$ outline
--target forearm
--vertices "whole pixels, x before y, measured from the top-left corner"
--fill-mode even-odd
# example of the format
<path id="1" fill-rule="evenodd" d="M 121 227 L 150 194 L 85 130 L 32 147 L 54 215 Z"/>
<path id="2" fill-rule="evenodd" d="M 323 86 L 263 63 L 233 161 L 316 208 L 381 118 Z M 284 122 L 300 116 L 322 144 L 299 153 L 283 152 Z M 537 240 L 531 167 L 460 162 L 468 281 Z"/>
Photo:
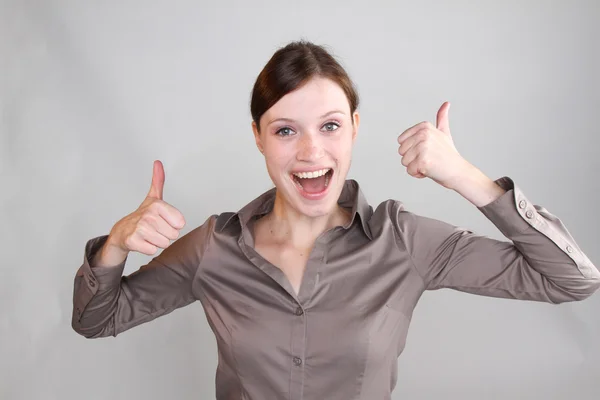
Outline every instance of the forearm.
<path id="1" fill-rule="evenodd" d="M 472 203 L 474 205 L 478 207 L 482 207 L 496 200 L 506 192 L 505 190 L 488 177 L 481 171 L 471 164 L 467 164 L 464 168 L 464 172 L 455 181 L 451 186 L 451 189 L 455 191 Z"/>

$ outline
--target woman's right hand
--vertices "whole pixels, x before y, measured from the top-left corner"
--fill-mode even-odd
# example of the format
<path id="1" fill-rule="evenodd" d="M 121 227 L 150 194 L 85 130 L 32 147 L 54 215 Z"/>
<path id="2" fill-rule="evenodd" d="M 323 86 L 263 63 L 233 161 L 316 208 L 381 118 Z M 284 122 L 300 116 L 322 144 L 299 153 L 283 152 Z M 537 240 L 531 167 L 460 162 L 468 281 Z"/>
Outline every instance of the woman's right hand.
<path id="1" fill-rule="evenodd" d="M 171 205 L 163 201 L 163 192 L 165 175 L 162 163 L 158 160 L 154 162 L 151 188 L 148 194 L 137 210 L 118 221 L 112 228 L 105 244 L 94 261 L 95 266 L 115 266 L 123 262 L 130 251 L 138 252 L 148 255 L 154 255 L 160 248 L 165 249 L 171 244 L 171 240 L 177 239 L 180 231 L 185 225 L 185 220 L 181 212 Z"/>

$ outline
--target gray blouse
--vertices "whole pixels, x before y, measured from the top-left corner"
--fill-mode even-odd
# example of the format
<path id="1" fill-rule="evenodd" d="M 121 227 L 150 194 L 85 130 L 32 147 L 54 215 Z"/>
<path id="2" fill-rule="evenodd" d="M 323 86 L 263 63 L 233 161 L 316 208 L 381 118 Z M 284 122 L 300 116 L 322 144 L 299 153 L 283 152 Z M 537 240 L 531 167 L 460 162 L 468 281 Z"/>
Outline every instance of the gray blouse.
<path id="1" fill-rule="evenodd" d="M 89 263 L 108 238 L 105 234 L 86 243 L 83 261 L 74 278 L 72 328 L 87 339 L 113 336 L 199 300 L 217 340 L 216 396 L 218 400 L 323 400 L 366 400 L 389 399 L 397 381 L 397 359 L 403 350 L 413 310 L 424 291 L 447 288 L 485 296 L 556 303 L 583 300 L 600 288 L 600 273 L 578 246 L 561 221 L 542 207 L 531 203 L 509 177 L 505 176 L 494 181 L 508 192 L 479 209 L 509 241 L 499 241 L 441 221 L 417 215 L 405 209 L 401 201 L 387 200 L 374 209 L 368 204 L 356 181 L 347 179 L 338 203 L 352 211 L 351 223 L 328 230 L 319 236 L 308 260 L 297 296 L 282 271 L 255 252 L 252 224 L 274 206 L 275 188 L 265 192 L 236 213 L 229 212 L 211 216 L 201 225 L 180 238 L 145 265 L 128 276 L 122 276 L 125 262 L 113 268 L 95 268 Z"/>

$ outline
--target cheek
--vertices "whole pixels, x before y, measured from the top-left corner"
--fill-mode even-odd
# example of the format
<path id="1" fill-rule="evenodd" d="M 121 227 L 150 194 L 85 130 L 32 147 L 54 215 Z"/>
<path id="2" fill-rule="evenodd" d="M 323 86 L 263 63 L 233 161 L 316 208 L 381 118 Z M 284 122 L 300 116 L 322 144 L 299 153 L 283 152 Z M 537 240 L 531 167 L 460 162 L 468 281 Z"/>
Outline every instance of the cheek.
<path id="1" fill-rule="evenodd" d="M 274 164 L 281 165 L 286 165 L 295 159 L 298 152 L 298 141 L 275 141 L 272 143 L 270 143 L 269 156 Z"/>
<path id="2" fill-rule="evenodd" d="M 352 149 L 353 149 L 351 141 L 338 141 L 331 149 L 330 154 L 335 158 L 337 163 L 345 163 L 349 162 L 352 155 Z"/>
<path id="3" fill-rule="evenodd" d="M 269 152 L 265 152 L 265 159 L 268 172 L 272 179 L 275 179 L 283 173 L 289 169 L 290 161 L 292 156 L 287 153 L 283 151 L 273 151 L 272 147 Z"/>

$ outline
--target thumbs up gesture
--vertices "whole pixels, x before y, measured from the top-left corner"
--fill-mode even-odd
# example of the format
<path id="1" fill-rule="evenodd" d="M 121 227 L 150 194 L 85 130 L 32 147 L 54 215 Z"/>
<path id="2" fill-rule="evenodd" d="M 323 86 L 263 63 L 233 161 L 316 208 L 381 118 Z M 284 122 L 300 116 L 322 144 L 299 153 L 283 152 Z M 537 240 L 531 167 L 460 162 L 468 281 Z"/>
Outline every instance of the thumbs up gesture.
<path id="1" fill-rule="evenodd" d="M 426 121 L 420 123 L 404 131 L 398 138 L 399 148 L 398 152 L 402 157 L 401 164 L 407 167 L 407 174 L 420 179 L 428 177 L 444 187 L 452 189 L 464 174 L 468 173 L 470 164 L 457 151 L 451 136 L 448 117 L 450 102 L 445 102 L 438 111 L 437 116 L 436 126 Z"/>
<path id="2" fill-rule="evenodd" d="M 151 187 L 146 197 L 137 210 L 118 221 L 111 230 L 108 238 L 106 247 L 116 249 L 125 255 L 130 251 L 134 251 L 153 256 L 159 248 L 166 249 L 170 244 L 170 240 L 175 240 L 179 235 L 179 231 L 185 226 L 185 220 L 182 214 L 174 207 L 163 201 L 163 192 L 165 175 L 162 163 L 158 160 L 154 162 Z"/>

